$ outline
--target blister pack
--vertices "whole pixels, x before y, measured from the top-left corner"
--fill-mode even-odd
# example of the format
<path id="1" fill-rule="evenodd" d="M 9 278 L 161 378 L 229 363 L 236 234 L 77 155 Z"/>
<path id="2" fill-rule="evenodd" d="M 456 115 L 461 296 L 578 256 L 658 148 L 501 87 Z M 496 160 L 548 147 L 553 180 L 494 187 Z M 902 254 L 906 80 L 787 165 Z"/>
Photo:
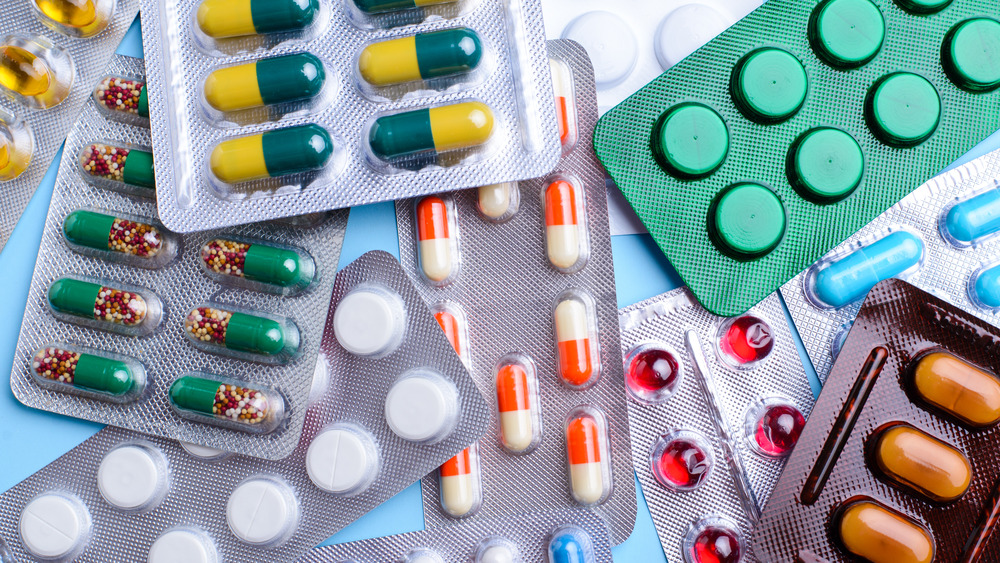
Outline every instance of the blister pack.
<path id="1" fill-rule="evenodd" d="M 26 0 L 7 3 L 0 18 L 0 188 L 4 194 L 0 201 L 0 250 L 4 246 L 21 214 L 47 170 L 52 160 L 110 58 L 138 13 L 139 0 Z"/>
<path id="2" fill-rule="evenodd" d="M 735 315 L 748 309 L 1000 127 L 1000 8 L 991 0 L 774 0 L 761 7 L 603 116 L 595 131 L 595 146 L 600 159 L 681 277 L 707 309 L 717 314 Z"/>
<path id="3" fill-rule="evenodd" d="M 138 88 L 122 85 L 142 82 L 142 60 L 115 56 L 96 92 L 69 136 L 46 221 L 12 369 L 11 386 L 17 399 L 28 406 L 143 432 L 271 459 L 285 458 L 299 441 L 347 220 L 347 210 L 284 222 L 263 223 L 181 237 L 158 224 L 148 129 L 105 117 L 135 118 L 128 110 L 110 112 L 101 91 L 113 84 L 122 89 L 122 100 Z"/>
<path id="4" fill-rule="evenodd" d="M 1000 229 L 1000 151 L 995 151 L 932 179 L 885 212 L 781 288 L 782 295 L 820 380 L 825 379 L 865 295 L 879 281 L 893 277 L 901 278 L 944 299 L 970 313 L 993 323 L 1000 308 L 1000 274 L 996 236 Z"/>
<path id="5" fill-rule="evenodd" d="M 407 563 L 592 563 L 612 561 L 608 532 L 604 522 L 594 514 L 581 510 L 562 510 L 515 515 L 458 523 L 445 527 L 316 548 L 306 553 L 300 561 L 304 563 L 335 563 L 389 561 Z"/>
<path id="6" fill-rule="evenodd" d="M 154 152 L 171 158 L 158 172 L 169 189 L 157 192 L 162 221 L 171 229 L 186 232 L 474 186 L 486 182 L 528 178 L 551 170 L 559 155 L 558 149 L 539 0 L 237 0 L 145 1 L 144 43 L 152 48 L 148 54 Z"/>
<path id="7" fill-rule="evenodd" d="M 877 563 L 952 561 L 968 563 L 1000 560 L 1000 542 L 993 532 L 1000 510 L 1000 457 L 996 449 L 1000 411 L 1000 382 L 997 377 L 1000 329 L 904 281 L 892 279 L 878 283 L 867 297 L 833 367 L 796 448 L 776 486 L 756 532 L 754 550 L 765 561 L 871 561 Z"/>
<path id="8" fill-rule="evenodd" d="M 633 463 L 667 559 L 696 563 L 755 561 L 750 553 L 750 536 L 763 506 L 803 428 L 815 400 L 777 295 L 770 296 L 740 317 L 720 318 L 702 308 L 687 289 L 679 288 L 622 309 L 619 314 L 633 453 Z"/>
<path id="9" fill-rule="evenodd" d="M 590 150 L 589 132 L 596 117 L 593 72 L 583 48 L 571 41 L 550 41 L 549 48 L 565 153 L 558 167 L 548 177 L 396 202 L 401 261 L 464 359 L 493 411 L 490 437 L 421 481 L 427 527 L 449 525 L 458 517 L 475 520 L 528 511 L 590 505 L 607 520 L 614 545 L 625 540 L 633 529 L 636 506 L 623 387 L 621 383 L 614 277 L 602 170 Z"/>

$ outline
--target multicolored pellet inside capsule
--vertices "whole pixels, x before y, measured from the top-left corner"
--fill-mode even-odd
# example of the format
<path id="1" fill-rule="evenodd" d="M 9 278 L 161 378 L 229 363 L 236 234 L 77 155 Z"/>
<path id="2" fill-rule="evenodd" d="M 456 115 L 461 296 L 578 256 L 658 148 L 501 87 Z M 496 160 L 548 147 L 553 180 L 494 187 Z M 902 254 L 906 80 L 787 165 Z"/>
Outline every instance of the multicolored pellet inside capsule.
<path id="1" fill-rule="evenodd" d="M 312 259 L 293 250 L 283 249 L 262 244 L 242 242 L 223 239 L 212 239 L 201 248 L 201 259 L 210 272 L 222 275 L 243 278 L 286 288 L 291 287 L 307 287 L 315 278 L 315 264 Z"/>
<path id="2" fill-rule="evenodd" d="M 158 255 L 163 248 L 163 240 L 158 229 L 152 225 L 87 210 L 78 210 L 69 214 L 64 222 L 63 229 L 66 239 L 71 243 L 100 250 L 106 250 L 146 258 L 152 258 Z"/>
<path id="3" fill-rule="evenodd" d="M 191 375 L 186 375 L 176 380 L 170 387 L 169 394 L 172 405 L 183 412 L 196 414 L 235 424 L 242 425 L 266 432 L 277 424 L 283 412 L 283 401 L 270 391 L 263 389 L 256 389 L 235 384 Z"/>
<path id="4" fill-rule="evenodd" d="M 92 143 L 83 149 L 80 158 L 81 166 L 86 173 L 93 177 L 141 187 L 155 189 L 155 178 L 153 166 L 153 156 L 151 152 L 115 146 L 103 143 Z"/>
<path id="5" fill-rule="evenodd" d="M 34 373 L 40 378 L 92 391 L 118 396 L 126 395 L 136 387 L 136 381 L 143 378 L 141 374 L 134 374 L 132 368 L 125 362 L 52 346 L 40 349 L 34 356 L 32 366 Z"/>
<path id="6" fill-rule="evenodd" d="M 107 110 L 123 114 L 136 115 L 149 118 L 147 89 L 143 81 L 114 76 L 106 76 L 95 89 L 93 95 L 94 101 Z"/>
<path id="7" fill-rule="evenodd" d="M 210 307 L 199 307 L 190 311 L 185 320 L 185 334 L 196 343 L 220 346 L 232 350 L 272 356 L 283 355 L 294 355 L 298 348 L 298 330 L 272 319 Z"/>
<path id="8" fill-rule="evenodd" d="M 118 289 L 95 283 L 69 278 L 61 278 L 52 283 L 48 292 L 48 300 L 52 308 L 59 312 L 83 318 L 91 318 L 96 320 L 130 327 L 140 325 L 147 317 L 148 308 L 145 299 L 137 293 Z"/>

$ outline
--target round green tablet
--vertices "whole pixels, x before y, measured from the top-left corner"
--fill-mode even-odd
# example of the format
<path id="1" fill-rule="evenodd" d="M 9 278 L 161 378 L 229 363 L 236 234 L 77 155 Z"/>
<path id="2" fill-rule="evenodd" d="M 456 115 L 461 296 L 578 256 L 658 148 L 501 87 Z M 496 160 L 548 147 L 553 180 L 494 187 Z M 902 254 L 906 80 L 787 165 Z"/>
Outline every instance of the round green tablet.
<path id="1" fill-rule="evenodd" d="M 942 110 L 940 97 L 936 89 L 927 79 L 915 74 L 902 72 L 885 75 L 877 81 L 869 91 L 865 101 L 865 117 L 871 132 L 882 142 L 892 147 L 903 148 L 916 146 L 927 140 L 935 131 L 939 123 Z"/>
<path id="2" fill-rule="evenodd" d="M 764 256 L 773 250 L 781 241 L 786 225 L 785 209 L 777 195 L 763 185 L 747 182 L 743 182 L 729 186 L 718 195 L 713 203 L 709 213 L 709 223 L 710 235 L 724 253 L 736 259 L 747 260 Z"/>
<path id="3" fill-rule="evenodd" d="M 802 107 L 808 88 L 808 80 L 804 67 L 796 57 L 786 51 L 776 48 L 760 48 L 744 56 L 734 68 L 731 76 L 730 89 L 734 102 L 746 117 L 756 122 L 768 124 L 783 121 L 791 117 Z"/>
<path id="4" fill-rule="evenodd" d="M 925 15 L 935 13 L 943 9 L 951 4 L 953 0 L 896 0 L 896 3 L 904 10 L 913 14 L 920 15 Z"/>
<path id="5" fill-rule="evenodd" d="M 880 51 L 884 41 L 886 32 L 886 24 L 880 9 L 869 0 L 826 0 L 816 7 L 811 16 L 808 29 L 808 36 L 812 47 L 818 58 L 835 68 L 846 70 L 860 67 L 873 59 Z"/>
<path id="6" fill-rule="evenodd" d="M 696 179 L 709 175 L 720 167 L 725 159 L 729 148 L 729 136 L 727 128 L 721 116 L 714 110 L 700 103 L 687 102 L 676 105 L 663 114 L 653 131 L 652 149 L 658 162 L 669 174 L 682 179 Z"/>
<path id="7" fill-rule="evenodd" d="M 849 134 L 838 129 L 827 127 L 820 127 L 805 132 L 793 145 L 788 155 L 787 170 L 789 181 L 802 197 L 815 203 L 830 203 L 841 200 L 854 191 L 860 183 L 864 169 L 864 155 L 858 142 Z"/>
<path id="8" fill-rule="evenodd" d="M 971 92 L 988 92 L 1000 87 L 1000 22 L 992 18 L 978 17 L 963 21 L 954 26 L 945 37 L 942 49 L 942 65 L 949 77 L 958 87 Z"/>

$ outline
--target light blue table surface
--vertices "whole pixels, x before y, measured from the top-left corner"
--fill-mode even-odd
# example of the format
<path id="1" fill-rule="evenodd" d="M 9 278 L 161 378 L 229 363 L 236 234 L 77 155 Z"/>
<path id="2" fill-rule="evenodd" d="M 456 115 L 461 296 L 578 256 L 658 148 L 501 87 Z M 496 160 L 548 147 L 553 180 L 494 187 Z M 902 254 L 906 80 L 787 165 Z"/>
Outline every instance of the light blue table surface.
<path id="1" fill-rule="evenodd" d="M 6 272 L 0 283 L 4 296 L 0 303 L 0 403 L 0 491 L 8 489 L 57 458 L 98 431 L 101 425 L 27 408 L 14 398 L 7 383 L 34 265 L 60 158 L 60 150 L 0 256 L 0 272 Z M 679 279 L 648 235 L 612 236 L 612 241 L 619 308 L 680 286 Z M 419 482 L 410 487 L 323 543 L 338 543 L 423 529 Z M 340 268 L 369 250 L 382 249 L 399 257 L 393 204 L 383 203 L 351 209 Z M 640 489 L 636 527 L 629 540 L 613 549 L 615 561 L 666 562 Z M 136 20 L 117 51 L 121 54 L 142 57 L 139 26 Z M 999 132 L 986 140 L 958 162 L 964 162 L 1000 147 Z M 819 385 L 811 365 L 805 360 L 814 390 L 818 393 Z M 806 358 L 800 344 L 799 353 Z"/>

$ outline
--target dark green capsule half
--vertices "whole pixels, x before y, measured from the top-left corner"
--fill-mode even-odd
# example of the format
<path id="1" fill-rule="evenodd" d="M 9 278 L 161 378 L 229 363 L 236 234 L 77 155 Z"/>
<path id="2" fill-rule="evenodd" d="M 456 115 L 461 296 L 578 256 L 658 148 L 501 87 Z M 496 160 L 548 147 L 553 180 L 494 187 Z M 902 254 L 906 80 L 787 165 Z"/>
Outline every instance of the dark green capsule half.
<path id="1" fill-rule="evenodd" d="M 370 145 L 375 155 L 383 159 L 388 159 L 435 150 L 433 131 L 431 126 L 429 108 L 380 117 L 376 120 L 370 132 Z"/>
<path id="2" fill-rule="evenodd" d="M 229 349 L 269 355 L 287 354 L 291 355 L 297 351 L 299 341 L 297 329 L 290 326 L 287 331 L 281 324 L 274 320 L 242 313 L 233 313 L 227 328 L 225 345 Z"/>
<path id="3" fill-rule="evenodd" d="M 113 216 L 85 210 L 76 210 L 68 215 L 64 221 L 63 230 L 66 239 L 72 243 L 79 245 L 101 250 L 109 250 L 109 235 L 116 218 Z"/>
<path id="4" fill-rule="evenodd" d="M 301 29 L 311 24 L 316 14 L 319 10 L 319 0 L 250 0 L 251 12 L 254 27 L 258 33 L 268 33 Z"/>
<path id="5" fill-rule="evenodd" d="M 425 79 L 468 72 L 478 66 L 482 56 L 482 45 L 480 37 L 472 30 L 465 27 L 434 32 L 417 34 L 414 38 L 418 64 L 421 77 Z"/>
<path id="6" fill-rule="evenodd" d="M 295 251 L 277 248 L 260 244 L 254 244 L 247 250 L 244 267 L 244 274 L 247 279 L 278 285 L 283 287 L 298 286 L 306 286 L 310 284 L 315 274 L 315 266 L 312 260 L 302 256 Z"/>
<path id="7" fill-rule="evenodd" d="M 278 103 L 309 99 L 319 94 L 325 81 L 325 71 L 322 62 L 309 52 L 295 54 L 263 59 L 256 62 L 256 70 L 257 82 L 263 102 L 268 105 Z"/>
<path id="8" fill-rule="evenodd" d="M 175 381 L 170 387 L 169 394 L 171 402 L 178 408 L 185 410 L 192 411 L 212 416 L 217 394 L 223 384 L 215 380 L 190 376 L 183 376 Z"/>
<path id="9" fill-rule="evenodd" d="M 320 126 L 315 124 L 304 125 L 271 131 L 262 135 L 262 148 L 268 173 L 272 177 L 319 169 L 324 166 L 333 153 L 333 144 L 328 132 Z"/>
<path id="10" fill-rule="evenodd" d="M 69 278 L 61 278 L 52 283 L 48 292 L 48 300 L 51 307 L 58 312 L 86 318 L 94 318 L 94 307 L 99 295 L 102 285 Z"/>
<path id="11" fill-rule="evenodd" d="M 432 5 L 453 3 L 458 0 L 353 0 L 358 9 L 367 13 L 380 13 L 410 9 Z"/>
<path id="12" fill-rule="evenodd" d="M 120 361 L 89 354 L 82 354 L 77 364 L 74 380 L 74 384 L 80 387 L 108 393 L 118 396 L 126 394 L 133 389 L 134 381 L 132 371 L 126 363 Z"/>
<path id="13" fill-rule="evenodd" d="M 130 149 L 126 158 L 122 178 L 125 183 L 142 187 L 155 189 L 155 177 L 153 165 L 153 156 L 151 152 L 134 149 Z"/>
<path id="14" fill-rule="evenodd" d="M 147 87 L 144 83 L 140 91 L 140 95 L 137 106 L 137 111 L 140 116 L 149 118 L 149 111 L 148 98 Z"/>

